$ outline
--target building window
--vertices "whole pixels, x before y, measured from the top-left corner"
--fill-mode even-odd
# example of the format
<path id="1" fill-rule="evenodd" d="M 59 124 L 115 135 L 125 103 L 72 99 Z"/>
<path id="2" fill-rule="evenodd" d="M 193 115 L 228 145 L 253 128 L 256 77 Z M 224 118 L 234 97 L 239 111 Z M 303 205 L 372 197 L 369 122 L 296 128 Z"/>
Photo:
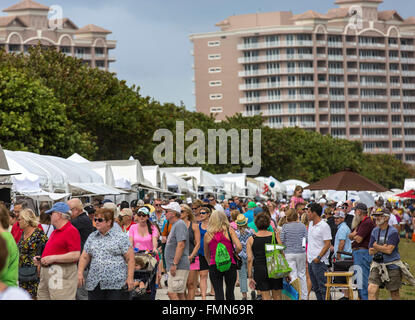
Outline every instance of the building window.
<path id="1" fill-rule="evenodd" d="M 220 46 L 220 41 L 208 41 L 208 47 L 216 47 Z"/>
<path id="2" fill-rule="evenodd" d="M 211 73 L 220 73 L 221 71 L 221 67 L 212 67 L 210 68 L 209 68 L 208 72 Z"/>
<path id="3" fill-rule="evenodd" d="M 221 58 L 221 54 L 209 54 L 208 57 L 209 60 L 220 60 Z"/>
<path id="4" fill-rule="evenodd" d="M 220 80 L 214 80 L 216 81 L 211 81 L 209 82 L 209 86 L 212 87 L 222 86 L 222 81 Z"/>
<path id="5" fill-rule="evenodd" d="M 210 113 L 221 113 L 223 112 L 223 108 L 221 107 L 211 107 L 210 109 Z"/>
<path id="6" fill-rule="evenodd" d="M 210 97 L 210 100 L 220 100 L 224 97 L 223 96 L 222 94 L 212 94 L 208 97 Z"/>

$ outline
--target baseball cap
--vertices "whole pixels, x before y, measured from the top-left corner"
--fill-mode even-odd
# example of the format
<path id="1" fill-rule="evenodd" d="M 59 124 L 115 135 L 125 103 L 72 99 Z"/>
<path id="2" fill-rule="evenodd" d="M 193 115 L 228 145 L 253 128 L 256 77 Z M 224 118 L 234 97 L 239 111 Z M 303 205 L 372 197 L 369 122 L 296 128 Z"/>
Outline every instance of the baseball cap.
<path id="1" fill-rule="evenodd" d="M 67 213 L 71 212 L 70 211 L 70 208 L 66 203 L 62 202 L 57 202 L 59 203 L 55 203 L 50 210 L 45 211 L 46 214 L 50 214 L 54 212 Z"/>
<path id="2" fill-rule="evenodd" d="M 280 200 L 281 203 L 285 203 L 288 201 L 284 198 Z"/>
<path id="3" fill-rule="evenodd" d="M 102 201 L 103 204 L 108 203 L 112 203 L 114 202 L 109 199 L 105 199 Z"/>
<path id="4" fill-rule="evenodd" d="M 161 206 L 164 210 L 168 210 L 177 211 L 175 212 L 179 213 L 181 212 L 181 208 L 179 204 L 176 202 L 170 202 L 169 204 L 165 206 Z"/>
<path id="5" fill-rule="evenodd" d="M 388 208 L 383 207 L 378 209 L 371 215 L 375 215 L 379 216 L 383 215 L 386 216 L 390 216 L 390 212 Z"/>
<path id="6" fill-rule="evenodd" d="M 147 207 L 143 207 L 139 209 L 138 212 L 146 215 L 150 215 L 150 212 L 148 208 Z"/>
<path id="7" fill-rule="evenodd" d="M 323 198 L 321 198 L 318 202 L 319 204 L 323 204 L 327 203 L 327 200 Z"/>
<path id="8" fill-rule="evenodd" d="M 95 209 L 93 205 L 88 205 L 84 207 L 84 210 L 89 214 L 94 214 L 96 210 Z"/>
<path id="9" fill-rule="evenodd" d="M 367 211 L 368 209 L 366 205 L 366 204 L 360 202 L 356 204 L 355 209 L 356 210 L 358 210 Z"/>
<path id="10" fill-rule="evenodd" d="M 346 216 L 345 212 L 341 211 L 336 211 L 334 215 L 334 218 L 345 218 Z"/>

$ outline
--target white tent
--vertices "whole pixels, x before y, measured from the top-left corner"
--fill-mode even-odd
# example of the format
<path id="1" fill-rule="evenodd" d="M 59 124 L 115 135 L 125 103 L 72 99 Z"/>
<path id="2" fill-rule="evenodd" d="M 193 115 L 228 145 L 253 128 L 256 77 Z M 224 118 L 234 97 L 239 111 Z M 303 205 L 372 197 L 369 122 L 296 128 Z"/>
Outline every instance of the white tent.
<path id="1" fill-rule="evenodd" d="M 18 192 L 34 193 L 42 190 L 51 193 L 62 193 L 75 195 L 92 194 L 98 187 L 100 194 L 120 194 L 120 191 L 106 185 L 100 175 L 96 173 L 92 170 L 72 161 L 62 158 L 52 156 L 40 155 L 28 152 L 4 150 L 5 155 L 9 166 L 12 171 L 14 170 L 22 173 L 22 175 L 14 177 L 14 182 L 13 191 Z"/>
<path id="2" fill-rule="evenodd" d="M 163 171 L 170 173 L 182 178 L 193 177 L 195 178 L 198 186 L 203 187 L 214 187 L 219 188 L 223 187 L 223 182 L 212 174 L 204 170 L 200 167 L 176 167 L 172 168 L 163 168 Z"/>
<path id="3" fill-rule="evenodd" d="M 191 186 L 192 178 L 188 181 L 185 180 L 165 170 L 167 168 L 160 168 L 160 171 L 164 177 L 166 181 L 166 185 L 168 189 L 169 188 L 177 190 L 179 193 L 184 194 L 191 194 L 196 195 L 197 191 Z"/>
<path id="4" fill-rule="evenodd" d="M 412 190 L 412 189 L 415 190 L 415 179 L 405 179 L 404 184 L 404 188 L 403 192 L 406 192 Z"/>
<path id="5" fill-rule="evenodd" d="M 161 188 L 161 179 L 160 170 L 158 165 L 154 166 L 142 166 L 143 175 L 145 179 L 149 181 L 152 185 L 156 187 Z"/>
<path id="6" fill-rule="evenodd" d="M 237 196 L 241 197 L 245 197 L 247 195 L 246 192 L 247 188 L 248 190 L 247 183 L 247 179 L 246 173 L 239 173 L 235 174 L 228 172 L 230 173 L 224 174 L 215 174 L 214 176 L 222 181 L 224 185 L 223 188 L 226 192 L 226 197 Z"/>
<path id="7" fill-rule="evenodd" d="M 96 161 L 92 162 L 84 162 L 79 164 L 81 165 L 92 170 L 98 174 L 100 175 L 104 182 L 106 184 L 110 186 L 115 187 L 115 182 L 114 175 L 112 171 L 111 166 L 105 162 L 101 161 Z"/>
<path id="8" fill-rule="evenodd" d="M 74 154 L 67 158 L 67 160 L 68 160 L 78 163 L 84 163 L 91 162 L 85 158 L 81 156 L 77 153 L 74 153 Z"/>

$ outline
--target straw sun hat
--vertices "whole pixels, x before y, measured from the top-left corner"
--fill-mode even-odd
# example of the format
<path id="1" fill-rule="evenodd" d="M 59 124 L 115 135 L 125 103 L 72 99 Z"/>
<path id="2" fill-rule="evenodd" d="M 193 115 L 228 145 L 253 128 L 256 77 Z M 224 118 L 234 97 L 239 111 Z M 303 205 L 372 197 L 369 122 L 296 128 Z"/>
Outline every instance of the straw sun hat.
<path id="1" fill-rule="evenodd" d="M 243 214 L 239 214 L 237 218 L 236 223 L 237 226 L 241 226 L 241 227 L 247 224 L 248 220 L 248 218 L 246 218 Z"/>

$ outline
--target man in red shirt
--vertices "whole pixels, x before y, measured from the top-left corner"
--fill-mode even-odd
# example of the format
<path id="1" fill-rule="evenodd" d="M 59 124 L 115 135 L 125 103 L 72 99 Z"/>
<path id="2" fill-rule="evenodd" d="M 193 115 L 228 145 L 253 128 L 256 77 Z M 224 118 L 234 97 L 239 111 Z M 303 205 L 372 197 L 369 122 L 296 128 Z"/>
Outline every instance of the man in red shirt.
<path id="1" fill-rule="evenodd" d="M 38 300 L 75 300 L 77 289 L 77 261 L 79 260 L 81 248 L 81 240 L 79 232 L 69 221 L 71 219 L 70 208 L 66 203 L 60 202 L 54 204 L 52 208 L 45 213 L 51 214 L 51 222 L 55 228 L 48 241 L 43 252 L 42 257 L 35 257 L 35 264 L 40 266 L 40 281 L 38 289 Z"/>
<path id="2" fill-rule="evenodd" d="M 18 221 L 20 213 L 22 210 L 28 208 L 28 205 L 26 201 L 22 200 L 18 200 L 14 205 L 13 212 L 16 218 L 15 222 L 12 227 L 11 232 L 12 235 L 16 242 L 17 243 L 19 242 L 22 236 L 23 231 L 24 230 L 20 228 L 20 225 Z M 41 224 L 38 224 L 38 228 L 42 230 L 43 230 Z"/>
<path id="3" fill-rule="evenodd" d="M 368 215 L 368 210 L 367 206 L 363 203 L 358 203 L 355 207 L 355 218 L 358 224 L 356 228 L 349 235 L 349 239 L 353 241 L 352 246 L 354 265 L 360 267 L 362 272 L 361 271 L 362 283 L 361 288 L 358 288 L 359 296 L 361 300 L 368 300 L 368 282 L 370 271 L 370 266 L 372 261 L 372 257 L 369 253 L 369 244 L 372 231 L 375 227 L 374 223 Z M 361 270 L 357 269 L 358 273 Z"/>

